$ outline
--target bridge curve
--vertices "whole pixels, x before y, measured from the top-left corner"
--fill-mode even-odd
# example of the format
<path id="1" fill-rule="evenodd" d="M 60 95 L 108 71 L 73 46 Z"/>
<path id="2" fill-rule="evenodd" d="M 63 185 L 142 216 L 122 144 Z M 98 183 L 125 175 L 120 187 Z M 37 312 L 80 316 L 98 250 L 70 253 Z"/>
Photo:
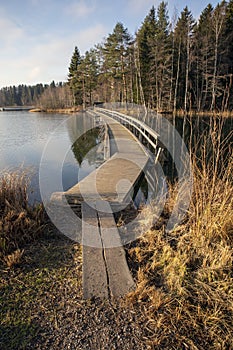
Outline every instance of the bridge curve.
<path id="1" fill-rule="evenodd" d="M 156 157 L 155 161 L 157 161 L 162 151 L 162 147 L 159 141 L 159 134 L 145 123 L 139 120 L 138 119 L 114 110 L 105 109 L 105 108 L 96 107 L 92 110 L 88 110 L 87 112 L 95 116 L 100 115 L 106 120 L 106 117 L 117 121 L 127 128 L 138 138 L 141 143 L 143 138 L 146 142 L 148 148 L 152 149 Z"/>
<path id="2" fill-rule="evenodd" d="M 107 126 L 106 131 L 108 133 L 109 159 L 105 161 L 102 165 L 77 184 L 64 193 L 54 193 L 50 199 L 57 202 L 58 198 L 65 197 L 70 205 L 80 206 L 82 218 L 82 238 L 81 242 L 83 247 L 83 292 L 84 298 L 99 297 L 105 298 L 112 297 L 119 297 L 131 291 L 134 287 L 134 283 L 126 261 L 125 252 L 122 244 L 120 235 L 116 226 L 113 213 L 127 207 L 132 201 L 134 185 L 138 182 L 148 163 L 150 156 L 148 152 L 141 142 L 143 138 L 154 151 L 154 161 L 157 162 L 161 149 L 158 142 L 158 134 L 142 122 L 131 117 L 118 112 L 100 108 L 96 108 L 88 111 L 95 119 L 101 117 Z"/>

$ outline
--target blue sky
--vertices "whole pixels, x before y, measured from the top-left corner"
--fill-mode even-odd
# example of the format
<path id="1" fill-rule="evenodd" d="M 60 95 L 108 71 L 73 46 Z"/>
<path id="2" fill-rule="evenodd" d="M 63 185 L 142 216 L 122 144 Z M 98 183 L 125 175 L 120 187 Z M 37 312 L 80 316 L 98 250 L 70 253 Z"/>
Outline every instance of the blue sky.
<path id="1" fill-rule="evenodd" d="M 77 45 L 82 53 L 101 41 L 110 33 L 118 21 L 122 22 L 132 34 L 137 30 L 153 4 L 156 8 L 161 1 L 145 0 L 120 0 L 114 1 L 98 0 L 0 0 L 0 88 L 4 86 L 24 84 L 49 83 L 53 80 L 57 82 L 66 80 L 70 59 L 75 46 Z M 170 0 L 168 6 L 171 18 L 176 8 L 179 16 L 183 8 L 187 5 L 197 19 L 200 13 L 210 1 L 202 0 L 193 1 L 183 0 Z M 218 1 L 211 1 L 212 5 L 216 5 Z"/>

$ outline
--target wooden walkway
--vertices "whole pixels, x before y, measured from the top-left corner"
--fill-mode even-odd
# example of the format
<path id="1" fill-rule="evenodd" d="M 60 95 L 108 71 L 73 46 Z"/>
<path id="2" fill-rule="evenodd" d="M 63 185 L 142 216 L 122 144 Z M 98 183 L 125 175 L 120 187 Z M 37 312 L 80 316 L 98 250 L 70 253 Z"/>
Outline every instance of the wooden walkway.
<path id="1" fill-rule="evenodd" d="M 121 245 L 121 240 L 115 222 L 113 215 L 109 212 L 109 203 L 104 201 L 100 201 L 96 202 L 82 202 L 82 224 L 83 265 L 83 296 L 88 299 L 94 297 L 107 298 L 123 296 L 134 289 L 135 285 L 126 261 L 124 248 Z"/>
<path id="2" fill-rule="evenodd" d="M 69 203 L 73 204 L 77 204 L 84 200 L 89 201 L 104 200 L 109 202 L 114 208 L 124 206 L 130 203 L 135 185 L 139 179 L 148 162 L 149 158 L 148 156 L 139 142 L 132 133 L 119 123 L 111 120 L 112 119 L 106 117 L 105 120 L 108 124 L 109 128 L 110 144 L 110 159 L 104 163 L 97 169 L 66 192 L 65 195 Z"/>
<path id="3" fill-rule="evenodd" d="M 81 204 L 82 220 L 83 271 L 83 292 L 84 298 L 98 297 L 105 298 L 122 296 L 131 291 L 134 287 L 134 282 L 132 278 L 126 261 L 125 254 L 112 212 L 120 210 L 131 203 L 135 185 L 140 178 L 148 162 L 149 157 L 145 152 L 143 147 L 132 133 L 126 128 L 119 123 L 106 116 L 103 116 L 105 122 L 108 126 L 109 138 L 109 152 L 110 158 L 97 169 L 82 180 L 76 185 L 63 194 L 71 205 L 76 205 Z"/>

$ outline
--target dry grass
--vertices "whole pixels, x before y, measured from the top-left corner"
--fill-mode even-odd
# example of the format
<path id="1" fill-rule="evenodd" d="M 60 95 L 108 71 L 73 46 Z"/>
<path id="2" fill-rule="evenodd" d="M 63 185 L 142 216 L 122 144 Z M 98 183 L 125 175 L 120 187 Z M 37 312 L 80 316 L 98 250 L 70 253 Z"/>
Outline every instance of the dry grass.
<path id="1" fill-rule="evenodd" d="M 7 266 L 8 267 L 10 268 L 16 265 L 20 264 L 22 256 L 23 256 L 24 252 L 24 250 L 17 249 L 11 254 L 9 254 L 3 257 L 3 260 Z"/>
<path id="2" fill-rule="evenodd" d="M 21 255 L 18 250 L 24 244 L 32 240 L 42 232 L 44 212 L 42 205 L 34 206 L 30 206 L 28 203 L 28 188 L 30 181 L 28 176 L 20 170 L 16 170 L 18 171 L 6 172 L 0 175 L 0 260 L 8 261 L 7 265 L 14 265 L 14 259 L 16 263 L 18 263 Z"/>
<path id="3" fill-rule="evenodd" d="M 148 319 L 147 329 L 148 335 L 147 345 L 154 349 L 233 349 L 233 237 L 233 168 L 232 147 L 229 148 L 227 157 L 222 157 L 230 140 L 224 140 L 220 139 L 221 125 L 214 126 L 209 135 L 204 141 L 201 152 L 193 152 L 192 158 L 194 178 L 194 187 L 193 196 L 186 222 L 170 232 L 165 233 L 165 219 L 160 226 L 149 231 L 139 240 L 138 244 L 129 250 L 131 260 L 137 267 L 135 271 L 137 282 L 137 290 L 129 295 L 129 301 L 134 304 L 140 304 Z M 172 195 L 164 211 L 171 212 L 174 200 Z"/>
<path id="4" fill-rule="evenodd" d="M 186 112 L 183 110 L 179 110 L 174 113 L 178 116 L 186 116 L 184 115 L 193 116 L 202 116 L 207 117 L 205 116 L 213 117 L 220 116 L 226 118 L 232 118 L 233 116 L 233 111 L 217 111 L 219 110 L 211 111 L 197 111 L 193 110 Z"/>

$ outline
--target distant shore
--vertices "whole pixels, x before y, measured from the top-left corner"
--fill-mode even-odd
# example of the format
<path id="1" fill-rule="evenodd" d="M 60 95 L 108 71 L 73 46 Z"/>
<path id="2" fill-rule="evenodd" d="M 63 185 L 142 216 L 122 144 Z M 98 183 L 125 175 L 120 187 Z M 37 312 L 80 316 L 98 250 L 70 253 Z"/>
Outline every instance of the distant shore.
<path id="1" fill-rule="evenodd" d="M 80 112 L 82 111 L 82 107 L 73 107 L 71 108 L 66 108 L 62 109 L 62 108 L 55 109 L 35 108 L 30 110 L 29 112 L 34 113 L 40 113 L 38 112 L 45 113 L 71 113 L 69 114 Z"/>

